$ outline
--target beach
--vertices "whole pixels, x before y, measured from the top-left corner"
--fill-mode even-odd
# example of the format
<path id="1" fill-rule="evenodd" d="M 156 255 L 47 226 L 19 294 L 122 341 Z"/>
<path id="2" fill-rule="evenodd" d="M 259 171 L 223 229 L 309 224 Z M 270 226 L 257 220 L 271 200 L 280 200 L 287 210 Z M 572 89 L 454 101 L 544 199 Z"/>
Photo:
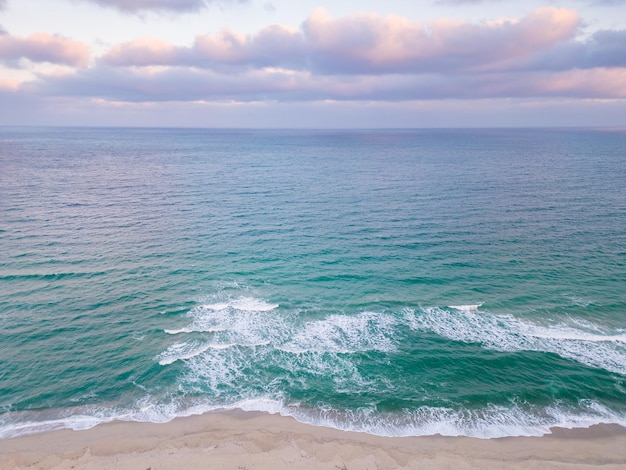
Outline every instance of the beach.
<path id="1" fill-rule="evenodd" d="M 616 425 L 599 425 L 586 429 L 570 430 L 555 428 L 551 434 L 541 437 L 515 437 L 492 439 L 432 436 L 418 437 L 383 437 L 302 424 L 290 418 L 267 414 L 238 412 L 234 413 L 213 413 L 177 419 L 165 424 L 126 422 L 113 422 L 82 431 L 62 430 L 8 439 L 0 441 L 0 469 L 149 469 L 153 470 L 210 468 L 259 470 L 266 469 L 346 469 L 350 470 L 418 468 L 455 469 L 491 468 L 512 469 L 581 469 L 590 468 L 617 469 L 626 466 L 626 429 Z"/>

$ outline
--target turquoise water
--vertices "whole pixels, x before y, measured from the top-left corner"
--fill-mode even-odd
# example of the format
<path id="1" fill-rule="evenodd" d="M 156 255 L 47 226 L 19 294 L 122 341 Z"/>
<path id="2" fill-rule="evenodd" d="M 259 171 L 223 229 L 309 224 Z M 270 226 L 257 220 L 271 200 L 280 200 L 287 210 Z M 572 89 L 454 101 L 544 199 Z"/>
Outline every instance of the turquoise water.
<path id="1" fill-rule="evenodd" d="M 0 128 L 0 438 L 66 427 L 80 429 L 115 419 L 157 422 L 218 409 L 258 410 L 291 415 L 304 422 L 383 435 L 466 435 L 482 437 L 542 434 L 552 426 L 585 427 L 600 422 L 626 424 L 626 130 L 490 130 L 282 131 L 142 129 Z"/>

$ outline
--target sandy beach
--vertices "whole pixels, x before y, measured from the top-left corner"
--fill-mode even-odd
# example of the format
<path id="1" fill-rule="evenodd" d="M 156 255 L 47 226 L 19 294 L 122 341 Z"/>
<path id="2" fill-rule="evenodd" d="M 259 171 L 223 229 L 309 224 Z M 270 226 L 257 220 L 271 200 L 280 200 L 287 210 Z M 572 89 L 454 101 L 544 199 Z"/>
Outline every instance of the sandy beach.
<path id="1" fill-rule="evenodd" d="M 83 431 L 62 430 L 0 441 L 0 469 L 138 469 L 145 470 L 213 468 L 220 469 L 343 469 L 347 470 L 421 468 L 452 469 L 493 468 L 506 469 L 582 469 L 587 468 L 620 469 L 626 467 L 626 428 L 607 424 L 577 430 L 554 429 L 553 434 L 542 437 L 525 437 L 490 439 L 433 436 L 425 437 L 388 438 L 306 425 L 285 417 L 255 413 L 213 413 L 204 415 L 178 419 L 166 424 L 114 422 Z"/>

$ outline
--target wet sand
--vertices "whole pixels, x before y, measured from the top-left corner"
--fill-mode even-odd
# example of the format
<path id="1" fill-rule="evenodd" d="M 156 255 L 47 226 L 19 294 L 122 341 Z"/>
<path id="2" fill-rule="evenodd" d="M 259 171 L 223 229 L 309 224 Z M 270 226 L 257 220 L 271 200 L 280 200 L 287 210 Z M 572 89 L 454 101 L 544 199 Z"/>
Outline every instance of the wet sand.
<path id="1" fill-rule="evenodd" d="M 266 414 L 242 413 L 214 413 L 178 419 L 165 424 L 114 422 L 83 431 L 61 430 L 0 441 L 0 469 L 131 469 L 135 470 L 190 469 L 235 469 L 239 470 L 290 469 L 372 470 L 377 469 L 583 469 L 589 468 L 626 469 L 626 428 L 614 425 L 602 425 L 576 430 L 554 429 L 552 434 L 542 437 L 523 437 L 492 439 L 441 436 L 390 438 L 306 425 L 289 418 Z"/>

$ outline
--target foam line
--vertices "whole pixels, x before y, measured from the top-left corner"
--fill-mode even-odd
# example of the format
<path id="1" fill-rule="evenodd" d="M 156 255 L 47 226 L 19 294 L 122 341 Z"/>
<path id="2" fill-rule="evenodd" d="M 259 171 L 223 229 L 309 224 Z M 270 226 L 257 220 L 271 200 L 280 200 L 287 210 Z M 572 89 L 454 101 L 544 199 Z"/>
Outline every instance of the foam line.
<path id="1" fill-rule="evenodd" d="M 483 304 L 484 303 L 479 303 L 481 304 L 465 305 L 450 306 L 448 307 L 457 310 L 467 312 L 474 312 L 478 310 Z"/>
<path id="2" fill-rule="evenodd" d="M 626 375 L 626 335 L 621 331 L 603 331 L 599 326 L 589 322 L 583 322 L 585 329 L 581 328 L 581 322 L 559 323 L 552 325 L 543 325 L 509 315 L 453 309 L 449 310 L 436 307 L 419 310 L 405 309 L 405 317 L 413 330 L 428 330 L 448 339 L 465 342 L 478 343 L 487 348 L 504 351 L 520 351 L 524 350 L 550 352 L 595 368 L 599 368 Z"/>
<path id="3" fill-rule="evenodd" d="M 593 400 L 580 401 L 579 408 L 575 410 L 553 406 L 531 409 L 523 409 L 518 406 L 508 407 L 489 405 L 476 409 L 461 409 L 422 407 L 415 410 L 396 413 L 383 413 L 366 407 L 358 410 L 313 409 L 304 407 L 297 403 L 286 404 L 283 400 L 270 397 L 258 396 L 221 404 L 206 402 L 183 407 L 179 402 L 157 403 L 145 399 L 138 402 L 132 409 L 120 410 L 91 410 L 92 414 L 87 410 L 82 410 L 82 414 L 37 421 L 31 419 L 0 425 L 0 439 L 10 438 L 61 429 L 83 430 L 115 420 L 160 423 L 168 422 L 175 418 L 202 414 L 220 410 L 231 410 L 256 411 L 292 417 L 306 424 L 389 437 L 424 436 L 439 434 L 443 436 L 465 436 L 485 439 L 518 436 L 540 436 L 551 433 L 551 428 L 584 428 L 603 423 L 613 423 L 626 427 L 626 416 L 616 414 Z"/>

